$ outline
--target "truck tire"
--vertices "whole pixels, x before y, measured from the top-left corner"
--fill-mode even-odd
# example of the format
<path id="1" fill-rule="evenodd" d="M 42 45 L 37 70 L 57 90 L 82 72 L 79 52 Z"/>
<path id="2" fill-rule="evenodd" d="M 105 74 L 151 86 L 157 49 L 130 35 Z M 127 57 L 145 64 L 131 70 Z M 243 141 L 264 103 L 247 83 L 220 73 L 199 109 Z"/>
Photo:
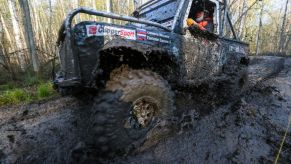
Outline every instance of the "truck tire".
<path id="1" fill-rule="evenodd" d="M 174 95 L 166 81 L 159 75 L 153 72 L 145 70 L 134 70 L 123 66 L 114 70 L 113 70 L 107 83 L 105 89 L 105 93 L 101 94 L 101 97 L 97 97 L 92 107 L 92 116 L 91 120 L 93 136 L 96 137 L 95 142 L 102 152 L 106 154 L 109 152 L 113 152 L 126 153 L 144 141 L 147 133 L 155 126 L 158 120 L 172 115 L 174 107 L 173 100 Z"/>

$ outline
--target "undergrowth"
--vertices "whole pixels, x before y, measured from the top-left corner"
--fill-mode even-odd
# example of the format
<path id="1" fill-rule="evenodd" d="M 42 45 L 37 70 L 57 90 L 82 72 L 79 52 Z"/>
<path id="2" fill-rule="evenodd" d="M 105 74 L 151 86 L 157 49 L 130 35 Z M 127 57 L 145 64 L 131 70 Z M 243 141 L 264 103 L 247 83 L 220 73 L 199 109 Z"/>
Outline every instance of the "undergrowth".
<path id="1" fill-rule="evenodd" d="M 38 98 L 44 98 L 52 96 L 54 93 L 53 87 L 51 83 L 46 83 L 38 85 L 37 90 L 37 94 Z"/>
<path id="2" fill-rule="evenodd" d="M 56 95 L 56 93 L 53 88 L 51 83 L 49 82 L 39 82 L 33 80 L 26 83 L 26 86 L 19 86 L 11 84 L 0 85 L 0 106 L 5 105 L 13 104 L 26 103 L 41 100 L 52 97 L 52 96 Z"/>
<path id="3" fill-rule="evenodd" d="M 37 75 L 34 71 L 32 65 L 25 68 L 25 72 L 18 67 L 14 67 L 10 71 L 0 66 L 0 106 L 12 104 L 19 104 L 33 102 L 46 99 L 57 95 L 53 88 L 53 87 L 50 81 L 52 72 L 51 65 L 44 64 L 41 68 L 41 70 Z"/>

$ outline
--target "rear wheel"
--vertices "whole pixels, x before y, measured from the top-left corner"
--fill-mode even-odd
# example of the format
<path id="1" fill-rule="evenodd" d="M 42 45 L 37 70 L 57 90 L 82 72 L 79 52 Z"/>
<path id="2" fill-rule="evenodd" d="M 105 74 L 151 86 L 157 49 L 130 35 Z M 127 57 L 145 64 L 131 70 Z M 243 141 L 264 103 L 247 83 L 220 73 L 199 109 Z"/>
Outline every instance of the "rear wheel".
<path id="1" fill-rule="evenodd" d="M 172 115 L 173 111 L 173 97 L 174 95 L 167 83 L 161 76 L 153 72 L 145 70 L 134 70 L 127 67 L 121 67 L 112 71 L 110 79 L 106 85 L 106 93 L 96 99 L 92 108 L 93 112 L 91 120 L 93 128 L 92 128 L 98 147 L 105 153 L 108 151 L 114 151 L 118 150 L 122 152 L 125 150 L 129 150 L 144 141 L 146 135 L 156 124 L 158 119 Z"/>

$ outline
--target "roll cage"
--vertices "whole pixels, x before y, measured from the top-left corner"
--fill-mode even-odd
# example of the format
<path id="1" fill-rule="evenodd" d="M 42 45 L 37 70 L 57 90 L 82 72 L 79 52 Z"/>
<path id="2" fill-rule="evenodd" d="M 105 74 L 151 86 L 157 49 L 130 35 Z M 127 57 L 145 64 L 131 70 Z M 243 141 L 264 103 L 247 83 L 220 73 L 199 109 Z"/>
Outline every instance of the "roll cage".
<path id="1" fill-rule="evenodd" d="M 59 32 L 58 44 L 63 41 L 65 35 L 70 35 L 72 28 L 72 21 L 75 16 L 80 13 L 115 19 L 127 21 L 154 27 L 162 29 L 169 32 L 174 32 L 178 33 L 183 34 L 186 20 L 189 14 L 192 3 L 195 0 L 151 0 L 141 5 L 133 14 L 135 16 L 133 17 L 100 11 L 97 11 L 93 9 L 85 8 L 84 7 L 78 8 L 69 13 L 62 26 Z M 208 1 L 213 3 L 216 5 L 215 10 L 215 31 L 214 33 L 220 36 L 224 36 L 225 26 L 228 24 L 230 27 L 233 34 L 233 38 L 237 39 L 235 32 L 232 26 L 226 5 L 226 0 L 198 0 L 204 2 Z M 145 16 L 143 17 L 146 12 L 150 12 L 164 7 L 163 6 L 163 5 L 174 3 L 175 10 L 169 18 L 160 22 L 155 21 L 153 18 L 149 19 Z M 165 7 L 163 9 L 169 9 Z M 157 18 L 160 15 L 156 15 Z"/>
<path id="2" fill-rule="evenodd" d="M 171 30 L 179 33 L 183 33 L 183 30 L 179 29 L 180 28 L 184 28 L 186 27 L 185 23 L 188 16 L 191 10 L 191 7 L 193 7 L 193 3 L 194 1 L 198 1 L 201 3 L 212 3 L 215 5 L 215 9 L 213 14 L 213 18 L 215 27 L 214 33 L 220 36 L 225 36 L 225 28 L 228 24 L 230 28 L 234 39 L 237 39 L 234 29 L 231 22 L 229 14 L 227 8 L 227 4 L 226 0 L 149 0 L 149 1 L 143 4 L 137 8 L 133 15 L 134 15 L 138 18 L 143 18 L 147 19 L 149 18 L 143 16 L 147 13 L 151 11 L 157 10 L 167 5 L 167 10 L 170 10 L 168 4 L 175 3 L 176 3 L 175 9 L 176 7 L 177 9 L 174 15 L 168 17 L 173 19 L 167 22 L 171 22 L 169 26 L 169 24 L 163 24 L 166 26 L 171 29 Z M 149 20 L 156 22 L 157 19 L 153 18 L 150 17 Z M 162 24 L 166 21 L 159 21 L 157 22 Z M 156 14 L 156 17 L 160 17 L 161 15 Z M 184 20 L 182 21 L 178 22 L 180 21 L 178 20 Z M 186 11 L 187 12 L 182 12 L 182 11 Z"/>

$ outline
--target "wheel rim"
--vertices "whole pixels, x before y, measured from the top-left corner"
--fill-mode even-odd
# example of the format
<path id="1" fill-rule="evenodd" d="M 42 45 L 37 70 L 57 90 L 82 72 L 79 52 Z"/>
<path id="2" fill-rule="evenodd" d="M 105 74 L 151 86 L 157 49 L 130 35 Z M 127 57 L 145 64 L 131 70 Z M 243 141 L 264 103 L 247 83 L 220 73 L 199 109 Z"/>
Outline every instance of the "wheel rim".
<path id="1" fill-rule="evenodd" d="M 144 128 L 149 126 L 152 121 L 158 110 L 158 106 L 156 101 L 154 98 L 146 96 L 145 96 L 135 100 L 132 104 L 131 111 L 131 115 L 134 120 L 134 123 L 138 125 L 138 127 Z M 134 127 L 136 127 L 135 125 Z"/>

